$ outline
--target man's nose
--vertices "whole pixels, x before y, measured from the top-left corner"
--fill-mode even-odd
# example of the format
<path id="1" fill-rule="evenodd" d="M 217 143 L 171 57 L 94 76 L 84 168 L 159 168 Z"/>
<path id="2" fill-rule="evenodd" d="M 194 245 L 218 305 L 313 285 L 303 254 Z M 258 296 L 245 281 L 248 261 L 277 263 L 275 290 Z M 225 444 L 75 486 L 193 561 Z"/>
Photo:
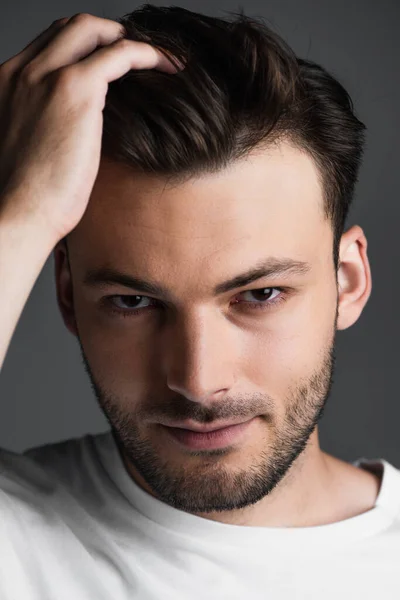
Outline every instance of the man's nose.
<path id="1" fill-rule="evenodd" d="M 237 331 L 229 320 L 218 312 L 204 311 L 192 313 L 177 318 L 174 324 L 169 326 L 168 332 L 164 340 L 165 344 L 163 348 L 164 365 L 167 384 L 169 388 L 192 401 L 206 403 L 212 401 L 212 397 L 223 395 L 230 392 L 234 384 L 237 365 Z"/>

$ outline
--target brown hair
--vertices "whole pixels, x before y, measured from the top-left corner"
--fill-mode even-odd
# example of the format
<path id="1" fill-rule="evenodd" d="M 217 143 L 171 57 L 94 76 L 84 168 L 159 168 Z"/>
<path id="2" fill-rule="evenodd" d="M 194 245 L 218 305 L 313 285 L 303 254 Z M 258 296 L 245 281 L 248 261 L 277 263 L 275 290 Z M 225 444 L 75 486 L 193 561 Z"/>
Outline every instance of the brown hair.
<path id="1" fill-rule="evenodd" d="M 217 171 L 256 148 L 285 137 L 312 157 L 318 165 L 324 192 L 325 215 L 332 220 L 334 235 L 334 263 L 338 267 L 338 247 L 354 191 L 363 150 L 365 125 L 354 116 L 352 101 L 344 87 L 322 67 L 311 61 L 298 58 L 287 44 L 261 20 L 244 16 L 243 9 L 228 19 L 211 17 L 174 6 L 162 7 L 146 4 L 117 20 L 125 27 L 127 38 L 150 43 L 169 55 L 176 56 L 186 67 L 174 76 L 155 70 L 132 70 L 109 86 L 104 111 L 102 154 L 144 172 L 181 180 L 202 173 Z"/>

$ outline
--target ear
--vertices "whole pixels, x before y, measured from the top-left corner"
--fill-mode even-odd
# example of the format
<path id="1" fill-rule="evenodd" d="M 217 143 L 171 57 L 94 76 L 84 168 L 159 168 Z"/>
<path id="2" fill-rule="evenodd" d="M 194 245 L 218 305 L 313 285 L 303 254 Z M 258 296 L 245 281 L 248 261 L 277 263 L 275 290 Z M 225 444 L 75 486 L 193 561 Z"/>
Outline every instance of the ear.
<path id="1" fill-rule="evenodd" d="M 370 267 L 367 255 L 367 241 L 363 231 L 359 226 L 353 226 L 342 235 L 339 251 L 338 286 L 338 314 L 337 329 L 342 330 L 347 328 L 354 324 L 360 316 L 369 298 L 372 288 L 372 284 Z"/>
<path id="2" fill-rule="evenodd" d="M 57 300 L 58 304 L 64 323 L 69 331 L 78 338 L 78 334 L 75 317 L 72 278 L 69 260 L 67 242 L 65 237 L 55 246 L 54 251 L 55 277 Z"/>

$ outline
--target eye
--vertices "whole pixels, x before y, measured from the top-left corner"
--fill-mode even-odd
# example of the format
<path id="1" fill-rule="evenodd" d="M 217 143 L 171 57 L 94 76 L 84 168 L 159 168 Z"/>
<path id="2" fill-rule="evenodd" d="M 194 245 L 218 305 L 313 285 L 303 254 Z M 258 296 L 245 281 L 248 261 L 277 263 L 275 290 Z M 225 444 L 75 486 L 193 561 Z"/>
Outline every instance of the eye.
<path id="1" fill-rule="evenodd" d="M 249 308 L 254 309 L 267 309 L 276 304 L 284 300 L 285 298 L 283 294 L 283 288 L 278 288 L 270 287 L 253 290 L 249 290 L 242 293 L 241 296 L 248 294 L 256 297 L 256 302 L 246 301 L 242 304 L 249 305 Z"/>
<path id="2" fill-rule="evenodd" d="M 162 307 L 162 303 L 152 298 L 140 295 L 114 295 L 105 297 L 103 300 L 106 304 L 109 311 L 123 317 L 133 316 L 143 314 L 148 311 L 144 309 Z M 271 287 L 245 291 L 239 294 L 238 298 L 246 295 L 255 297 L 255 301 L 247 300 L 243 302 L 236 300 L 232 303 L 235 305 L 244 305 L 250 309 L 266 310 L 285 300 L 286 296 L 284 288 L 273 288 Z"/>
<path id="3" fill-rule="evenodd" d="M 121 310 L 129 310 L 130 313 L 136 311 L 138 312 L 147 306 L 139 306 L 143 303 L 143 299 L 151 302 L 152 299 L 148 297 L 139 295 L 115 295 L 113 296 L 109 296 L 108 298 L 112 306 L 116 306 Z M 117 300 L 122 302 L 118 304 Z"/>

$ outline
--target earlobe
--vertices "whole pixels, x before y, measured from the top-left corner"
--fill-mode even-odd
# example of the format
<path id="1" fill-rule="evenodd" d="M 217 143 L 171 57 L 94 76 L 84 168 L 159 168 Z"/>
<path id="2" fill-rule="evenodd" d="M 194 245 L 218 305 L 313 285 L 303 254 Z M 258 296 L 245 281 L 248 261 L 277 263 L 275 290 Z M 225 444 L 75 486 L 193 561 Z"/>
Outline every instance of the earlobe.
<path id="1" fill-rule="evenodd" d="M 67 328 L 74 336 L 78 336 L 75 317 L 75 313 L 73 297 L 73 292 L 72 279 L 66 242 L 62 239 L 54 249 L 55 280 L 58 305 L 64 322 Z"/>
<path id="2" fill-rule="evenodd" d="M 372 286 L 370 267 L 367 255 L 367 241 L 363 231 L 359 226 L 354 226 L 342 235 L 339 252 L 339 266 L 337 275 L 338 287 L 338 314 L 337 329 L 339 330 L 348 328 L 356 322 L 360 316 L 369 298 L 371 292 Z"/>

